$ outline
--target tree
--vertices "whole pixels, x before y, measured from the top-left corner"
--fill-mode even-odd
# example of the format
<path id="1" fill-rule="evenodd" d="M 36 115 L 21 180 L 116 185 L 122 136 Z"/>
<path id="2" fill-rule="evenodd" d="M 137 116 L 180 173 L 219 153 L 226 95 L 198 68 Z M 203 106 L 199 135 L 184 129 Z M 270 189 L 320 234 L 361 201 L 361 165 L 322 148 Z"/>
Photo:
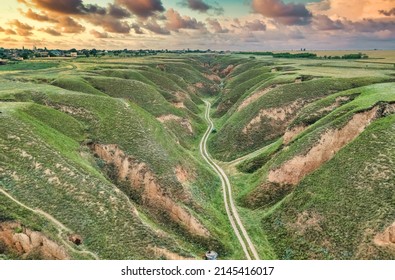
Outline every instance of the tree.
<path id="1" fill-rule="evenodd" d="M 97 56 L 97 51 L 95 48 L 93 49 L 89 52 L 90 54 L 91 55 L 95 57 Z"/>

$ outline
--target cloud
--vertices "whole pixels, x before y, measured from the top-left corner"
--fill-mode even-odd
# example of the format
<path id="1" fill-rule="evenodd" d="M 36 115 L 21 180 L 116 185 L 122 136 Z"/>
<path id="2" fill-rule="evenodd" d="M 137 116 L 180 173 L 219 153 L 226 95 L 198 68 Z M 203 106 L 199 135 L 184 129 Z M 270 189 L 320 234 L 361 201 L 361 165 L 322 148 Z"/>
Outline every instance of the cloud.
<path id="1" fill-rule="evenodd" d="M 210 11 L 214 11 L 214 13 L 218 15 L 224 13 L 224 9 L 218 5 L 218 3 L 217 2 L 215 6 L 208 4 L 202 0 L 182 0 L 179 4 L 184 7 L 187 7 L 191 9 L 192 10 L 197 11 L 201 13 L 206 13 Z"/>
<path id="2" fill-rule="evenodd" d="M 116 3 L 125 7 L 131 12 L 136 15 L 140 17 L 145 18 L 155 15 L 155 13 L 160 12 L 164 12 L 165 10 L 161 1 L 162 0 L 116 0 Z"/>
<path id="3" fill-rule="evenodd" d="M 345 23 L 346 28 L 358 32 L 365 33 L 369 33 L 382 31 L 389 30 L 389 31 L 394 30 L 395 22 L 395 20 L 390 21 L 384 20 L 364 19 L 360 21 L 355 22 L 347 21 Z"/>
<path id="4" fill-rule="evenodd" d="M 171 34 L 169 30 L 159 25 L 155 19 L 150 19 L 152 20 L 149 20 L 144 24 L 143 25 L 144 28 L 156 34 L 163 35 L 169 35 Z"/>
<path id="5" fill-rule="evenodd" d="M 130 32 L 131 28 L 129 23 L 125 21 L 120 21 L 120 20 L 109 15 L 100 16 L 96 15 L 90 15 L 83 18 L 96 26 L 98 26 L 102 27 L 105 31 L 113 33 L 117 33 L 126 34 Z"/>
<path id="6" fill-rule="evenodd" d="M 266 17 L 275 19 L 278 22 L 285 25 L 306 25 L 310 23 L 312 16 L 311 12 L 307 10 L 303 4 L 292 4 L 294 3 L 285 4 L 280 0 L 252 0 L 252 8 L 254 12 L 259 13 Z"/>
<path id="7" fill-rule="evenodd" d="M 46 22 L 51 22 L 55 23 L 58 21 L 56 20 L 51 18 L 46 14 L 39 14 L 33 11 L 31 10 L 33 9 L 30 9 L 25 13 L 22 14 L 26 16 L 26 17 L 37 21 Z"/>
<path id="8" fill-rule="evenodd" d="M 180 29 L 205 29 L 205 27 L 204 23 L 198 21 L 194 18 L 192 18 L 188 16 L 181 16 L 178 12 L 171 8 L 171 9 L 167 10 L 166 15 L 165 13 L 166 19 L 166 26 L 168 30 L 176 31 L 176 32 Z"/>
<path id="9" fill-rule="evenodd" d="M 393 9 L 387 11 L 383 10 L 379 10 L 379 13 L 386 16 L 395 16 L 395 8 L 391 8 Z"/>
<path id="10" fill-rule="evenodd" d="M 106 32 L 99 32 L 95 30 L 91 30 L 90 33 L 91 34 L 95 37 L 98 38 L 110 38 L 109 34 Z"/>
<path id="11" fill-rule="evenodd" d="M 10 29 L 5 29 L 1 27 L 0 28 L 0 32 L 3 32 L 7 35 L 15 35 L 17 34 L 14 30 Z"/>
<path id="12" fill-rule="evenodd" d="M 42 28 L 38 30 L 44 32 L 53 36 L 61 36 L 62 34 L 54 29 L 50 28 Z"/>
<path id="13" fill-rule="evenodd" d="M 16 19 L 8 22 L 8 25 L 13 26 L 17 28 L 16 33 L 21 36 L 28 36 L 33 35 L 32 31 L 35 28 L 27 24 L 25 24 Z"/>
<path id="14" fill-rule="evenodd" d="M 336 21 L 331 20 L 328 16 L 324 15 L 315 15 L 313 18 L 313 26 L 318 30 L 328 31 L 333 30 L 338 30 L 346 28 L 340 20 L 334 20 Z"/>
<path id="15" fill-rule="evenodd" d="M 209 19 L 211 18 L 207 19 L 208 24 L 210 25 L 211 29 L 213 29 L 215 33 L 228 33 L 229 31 L 229 29 L 225 28 L 222 27 L 220 23 L 219 23 L 217 19 Z"/>
<path id="16" fill-rule="evenodd" d="M 23 3 L 26 5 L 31 7 L 35 7 L 39 9 L 53 12 L 61 14 L 73 15 L 94 13 L 95 14 L 106 14 L 106 9 L 101 7 L 97 5 L 93 5 L 89 4 L 88 5 L 84 5 L 82 0 L 19 0 L 17 1 Z"/>
<path id="17" fill-rule="evenodd" d="M 131 25 L 132 30 L 133 29 L 136 35 L 137 34 L 144 34 L 143 30 L 141 28 L 138 24 L 134 23 Z"/>
<path id="18" fill-rule="evenodd" d="M 85 27 L 83 26 L 72 18 L 67 16 L 65 17 L 61 17 L 58 21 L 57 28 L 62 31 L 60 32 L 67 33 L 82 33 L 84 30 L 85 32 Z"/>
<path id="19" fill-rule="evenodd" d="M 11 35 L 16 35 L 17 34 L 14 30 L 10 29 L 6 29 L 4 32 L 6 33 L 4 34 Z"/>
<path id="20" fill-rule="evenodd" d="M 355 21 L 359 21 L 364 18 L 369 19 L 376 19 L 381 18 L 387 14 L 391 14 L 392 9 L 394 9 L 394 0 L 382 0 L 378 1 L 366 0 L 325 0 L 320 2 L 314 3 L 309 3 L 307 7 L 314 15 L 321 14 L 325 15 L 332 19 L 345 19 Z"/>
<path id="21" fill-rule="evenodd" d="M 265 31 L 267 28 L 266 24 L 263 21 L 256 19 L 250 22 L 248 20 L 243 27 L 249 31 Z"/>
<path id="22" fill-rule="evenodd" d="M 127 18 L 131 16 L 131 14 L 125 9 L 121 7 L 114 4 L 109 4 L 108 10 L 108 14 L 112 16 L 113 17 L 121 19 L 123 18 Z"/>

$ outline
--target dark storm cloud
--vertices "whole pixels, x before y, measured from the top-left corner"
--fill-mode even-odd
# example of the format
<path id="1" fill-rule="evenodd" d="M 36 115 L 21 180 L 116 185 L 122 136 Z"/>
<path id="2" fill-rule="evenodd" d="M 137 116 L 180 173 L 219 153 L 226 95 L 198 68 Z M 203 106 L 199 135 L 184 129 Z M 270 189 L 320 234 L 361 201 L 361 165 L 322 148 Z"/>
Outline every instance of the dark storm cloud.
<path id="1" fill-rule="evenodd" d="M 279 0 L 252 0 L 252 8 L 254 12 L 259 13 L 266 17 L 275 19 L 278 22 L 285 25 L 306 25 L 310 23 L 312 15 L 306 8 L 303 4 L 296 4 L 292 3 L 286 4 Z"/>
<path id="2" fill-rule="evenodd" d="M 116 3 L 125 7 L 132 13 L 140 17 L 145 18 L 155 15 L 155 13 L 160 12 L 164 12 L 165 10 L 161 1 L 162 0 L 116 0 Z"/>
<path id="3" fill-rule="evenodd" d="M 85 14 L 93 13 L 96 14 L 102 14 L 102 15 L 106 13 L 106 9 L 97 5 L 84 5 L 82 0 L 19 0 L 17 1 L 23 3 L 28 6 L 37 8 L 42 10 L 64 14 L 70 15 Z"/>
<path id="4" fill-rule="evenodd" d="M 131 16 L 131 14 L 125 9 L 121 7 L 114 4 L 109 4 L 108 10 L 108 14 L 112 16 L 113 17 L 121 19 L 123 18 L 127 18 Z"/>
<path id="5" fill-rule="evenodd" d="M 184 7 L 187 7 L 191 9 L 192 10 L 197 11 L 202 13 L 206 13 L 210 11 L 212 11 L 217 14 L 223 14 L 224 10 L 223 8 L 218 5 L 218 3 L 217 2 L 215 6 L 208 4 L 202 0 L 182 0 L 179 4 Z"/>

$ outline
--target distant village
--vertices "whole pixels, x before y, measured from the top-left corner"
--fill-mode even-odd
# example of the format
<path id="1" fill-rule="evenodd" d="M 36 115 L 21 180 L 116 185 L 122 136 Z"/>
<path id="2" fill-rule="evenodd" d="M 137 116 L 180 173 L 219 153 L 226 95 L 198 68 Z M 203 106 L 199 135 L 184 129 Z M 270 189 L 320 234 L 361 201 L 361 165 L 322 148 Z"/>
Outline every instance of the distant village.
<path id="1" fill-rule="evenodd" d="M 230 52 L 219 51 L 219 52 L 208 50 L 192 50 L 188 49 L 184 50 L 129 50 L 126 49 L 122 50 L 108 50 L 86 49 L 78 50 L 74 48 L 69 50 L 52 49 L 42 48 L 33 47 L 32 49 L 28 49 L 23 47 L 22 49 L 10 49 L 0 48 L 0 64 L 6 64 L 11 61 L 21 61 L 30 59 L 41 58 L 59 58 L 63 57 L 67 58 L 88 57 L 100 57 L 107 56 L 111 57 L 115 56 L 120 57 L 145 56 L 152 55 L 156 55 L 162 53 L 174 53 L 178 54 L 189 53 L 217 53 L 221 54 Z"/>

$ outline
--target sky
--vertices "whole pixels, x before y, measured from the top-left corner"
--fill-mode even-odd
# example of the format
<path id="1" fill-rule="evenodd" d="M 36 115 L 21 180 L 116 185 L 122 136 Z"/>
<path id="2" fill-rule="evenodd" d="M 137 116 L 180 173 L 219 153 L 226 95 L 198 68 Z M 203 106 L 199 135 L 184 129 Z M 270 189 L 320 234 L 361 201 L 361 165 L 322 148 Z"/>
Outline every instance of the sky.
<path id="1" fill-rule="evenodd" d="M 0 47 L 9 48 L 37 48 L 66 49 L 149 49 L 198 49 L 256 51 L 287 50 L 297 50 L 303 48 L 310 50 L 340 50 L 395 49 L 395 0 L 222 0 L 1 0 L 0 17 Z"/>

